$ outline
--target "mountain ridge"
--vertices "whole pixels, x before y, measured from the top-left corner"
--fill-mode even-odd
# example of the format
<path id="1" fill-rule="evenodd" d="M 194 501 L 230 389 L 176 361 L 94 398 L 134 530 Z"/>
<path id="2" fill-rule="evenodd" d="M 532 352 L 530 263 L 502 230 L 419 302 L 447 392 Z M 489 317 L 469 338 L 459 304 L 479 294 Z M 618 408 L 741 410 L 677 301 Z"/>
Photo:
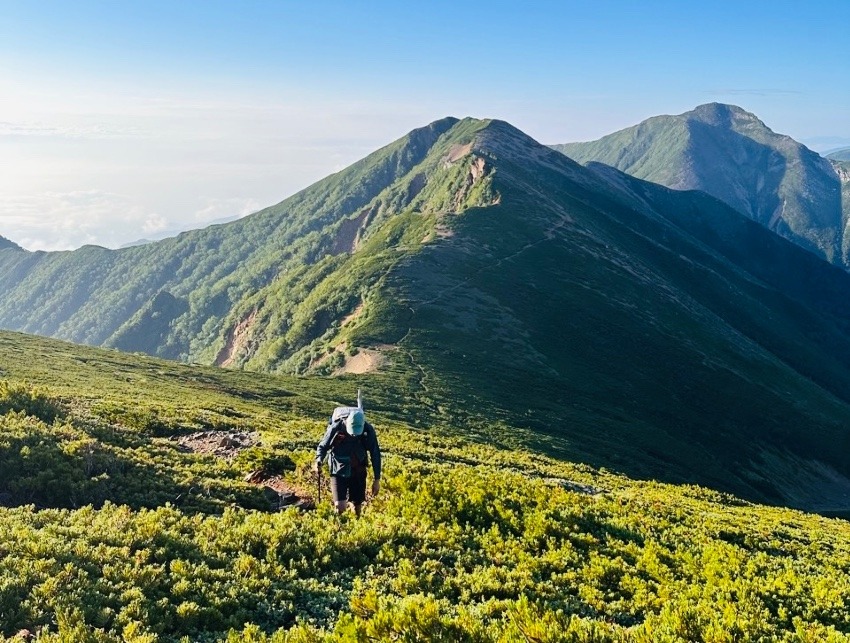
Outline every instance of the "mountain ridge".
<path id="1" fill-rule="evenodd" d="M 239 221 L 138 248 L 116 251 L 88 247 L 72 253 L 28 254 L 0 251 L 0 261 L 20 275 L 0 282 L 0 315 L 27 318 L 29 301 L 41 311 L 38 325 L 71 333 L 73 318 L 93 342 L 190 361 L 272 372 L 324 374 L 351 372 L 355 358 L 381 366 L 375 373 L 341 377 L 382 383 L 408 410 L 407 420 L 421 427 L 451 423 L 484 440 L 515 439 L 563 457 L 644 477 L 706 484 L 755 499 L 811 507 L 819 501 L 810 489 L 828 490 L 834 499 L 850 474 L 843 421 L 850 409 L 850 335 L 845 316 L 850 276 L 759 226 L 717 199 L 703 193 L 674 191 L 602 166 L 584 167 L 502 121 L 448 118 L 422 128 L 279 204 Z M 114 325 L 94 334 L 93 319 Z M 91 290 L 91 274 L 103 277 L 99 290 Z M 829 471 L 833 478 L 817 478 L 816 471 Z M 784 467 L 781 485 L 773 472 Z"/>
<path id="2" fill-rule="evenodd" d="M 19 245 L 8 239 L 4 237 L 0 236 L 0 250 L 7 249 L 19 250 L 23 250 Z"/>
<path id="3" fill-rule="evenodd" d="M 759 118 L 737 106 L 711 103 L 677 116 L 657 116 L 593 142 L 553 145 L 556 149 L 582 163 L 593 161 L 605 163 L 637 177 L 677 189 L 695 189 L 709 193 L 768 228 L 837 265 L 850 268 L 850 243 L 843 223 L 850 215 L 850 203 L 841 199 L 840 178 L 833 164 L 788 136 L 773 132 Z"/>

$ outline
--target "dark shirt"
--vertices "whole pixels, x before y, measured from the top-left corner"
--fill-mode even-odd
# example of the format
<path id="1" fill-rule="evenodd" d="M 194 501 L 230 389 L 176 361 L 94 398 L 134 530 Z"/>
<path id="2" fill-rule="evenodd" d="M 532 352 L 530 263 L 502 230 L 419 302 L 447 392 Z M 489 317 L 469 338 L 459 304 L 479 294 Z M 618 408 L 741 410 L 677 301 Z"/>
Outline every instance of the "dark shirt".
<path id="1" fill-rule="evenodd" d="M 324 461 L 329 452 L 333 452 L 334 456 L 341 459 L 349 459 L 360 463 L 364 470 L 368 465 L 370 453 L 375 481 L 381 479 L 381 454 L 374 428 L 369 422 L 365 422 L 363 434 L 359 436 L 352 436 L 347 433 L 345 427 L 345 420 L 341 419 L 329 425 L 324 436 L 318 445 L 316 452 L 316 460 L 320 462 Z"/>

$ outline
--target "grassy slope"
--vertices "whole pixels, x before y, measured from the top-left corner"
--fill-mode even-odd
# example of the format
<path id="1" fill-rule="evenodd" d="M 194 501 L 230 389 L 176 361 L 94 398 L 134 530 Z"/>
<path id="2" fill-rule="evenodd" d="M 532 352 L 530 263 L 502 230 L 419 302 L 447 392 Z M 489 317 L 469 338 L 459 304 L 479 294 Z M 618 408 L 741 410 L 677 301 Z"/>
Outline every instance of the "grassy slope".
<path id="1" fill-rule="evenodd" d="M 831 262 L 846 268 L 850 263 L 845 250 L 843 222 L 850 204 L 841 202 L 836 175 L 823 158 L 786 136 L 775 134 L 753 115 L 733 106 L 710 104 L 681 115 L 656 117 L 593 142 L 552 146 L 580 163 L 595 161 L 615 167 L 636 177 L 677 189 L 702 190 L 720 199 L 742 213 Z"/>
<path id="2" fill-rule="evenodd" d="M 192 640 L 302 641 L 379 639 L 502 641 L 524 640 L 629 641 L 753 640 L 838 641 L 850 639 L 849 594 L 843 579 L 850 557 L 848 523 L 743 502 L 705 489 L 637 482 L 521 450 L 507 450 L 452 438 L 450 427 L 421 432 L 371 410 L 386 453 L 384 491 L 359 522 L 335 519 L 326 504 L 316 513 L 268 513 L 249 508 L 252 491 L 240 479 L 248 464 L 288 455 L 300 466 L 286 475 L 293 485 L 311 485 L 303 471 L 322 429 L 322 419 L 342 391 L 337 381 L 261 376 L 194 367 L 0 332 L 0 367 L 4 383 L 0 396 L 0 463 L 6 492 L 13 481 L 41 494 L 41 506 L 0 507 L 0 634 L 10 637 L 23 627 L 39 633 L 39 641 L 176 641 L 185 636 Z M 228 464 L 180 452 L 163 436 L 213 426 L 261 431 L 264 443 L 252 461 Z M 192 478 L 198 487 L 183 504 L 152 494 L 150 473 L 130 463 L 155 463 L 163 487 Z M 28 460 L 51 457 L 64 463 L 65 486 L 28 467 Z M 55 510 L 87 486 L 107 491 L 91 506 Z M 123 485 L 108 488 L 99 467 L 123 455 Z M 387 391 L 372 382 L 369 396 L 388 402 Z M 52 424 L 41 421 L 48 411 L 60 414 Z M 21 498 L 5 495 L 7 505 Z"/>

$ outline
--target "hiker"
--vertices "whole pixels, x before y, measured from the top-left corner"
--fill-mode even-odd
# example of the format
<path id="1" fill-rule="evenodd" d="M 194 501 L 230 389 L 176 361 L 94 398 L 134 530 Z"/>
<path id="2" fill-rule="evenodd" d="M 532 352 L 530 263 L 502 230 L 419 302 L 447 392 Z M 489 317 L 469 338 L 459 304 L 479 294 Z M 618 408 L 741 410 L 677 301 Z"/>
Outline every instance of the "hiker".
<path id="1" fill-rule="evenodd" d="M 367 468 L 370 454 L 374 478 L 371 489 L 373 496 L 377 496 L 380 489 L 381 465 L 381 455 L 374 427 L 366 421 L 362 407 L 351 407 L 345 417 L 337 417 L 336 412 L 332 417 L 324 436 L 317 446 L 314 471 L 319 474 L 322 461 L 328 458 L 330 469 L 330 481 L 333 499 L 338 514 L 343 514 L 349 501 L 353 505 L 355 513 L 359 518 L 366 495 Z"/>

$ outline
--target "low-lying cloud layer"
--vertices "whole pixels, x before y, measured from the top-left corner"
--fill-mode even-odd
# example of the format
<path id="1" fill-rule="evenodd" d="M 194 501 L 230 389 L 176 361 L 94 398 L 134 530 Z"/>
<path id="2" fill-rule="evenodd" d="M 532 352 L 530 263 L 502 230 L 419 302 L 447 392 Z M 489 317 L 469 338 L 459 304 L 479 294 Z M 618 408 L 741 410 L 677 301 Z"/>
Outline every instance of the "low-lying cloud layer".
<path id="1" fill-rule="evenodd" d="M 115 248 L 141 239 L 155 239 L 173 235 L 185 230 L 202 227 L 226 219 L 238 218 L 258 209 L 258 203 L 252 199 L 207 200 L 205 206 L 183 218 L 170 218 L 146 208 L 126 195 L 94 190 L 59 193 L 48 192 L 36 195 L 21 195 L 0 200 L 0 234 L 29 250 L 69 250 L 88 244 L 92 244 Z"/>
<path id="2" fill-rule="evenodd" d="M 0 106 L 0 234 L 29 250 L 67 250 L 87 244 L 117 247 L 144 239 L 156 239 L 224 220 L 237 218 L 273 204 L 330 173 L 344 167 L 393 137 L 380 132 L 392 124 L 387 114 L 372 114 L 347 102 L 340 118 L 340 105 L 318 109 L 296 97 L 256 100 L 243 96 L 161 95 L 149 88 L 137 94 L 88 87 L 30 88 L 20 80 Z M 399 125 L 398 136 L 407 128 Z"/>

